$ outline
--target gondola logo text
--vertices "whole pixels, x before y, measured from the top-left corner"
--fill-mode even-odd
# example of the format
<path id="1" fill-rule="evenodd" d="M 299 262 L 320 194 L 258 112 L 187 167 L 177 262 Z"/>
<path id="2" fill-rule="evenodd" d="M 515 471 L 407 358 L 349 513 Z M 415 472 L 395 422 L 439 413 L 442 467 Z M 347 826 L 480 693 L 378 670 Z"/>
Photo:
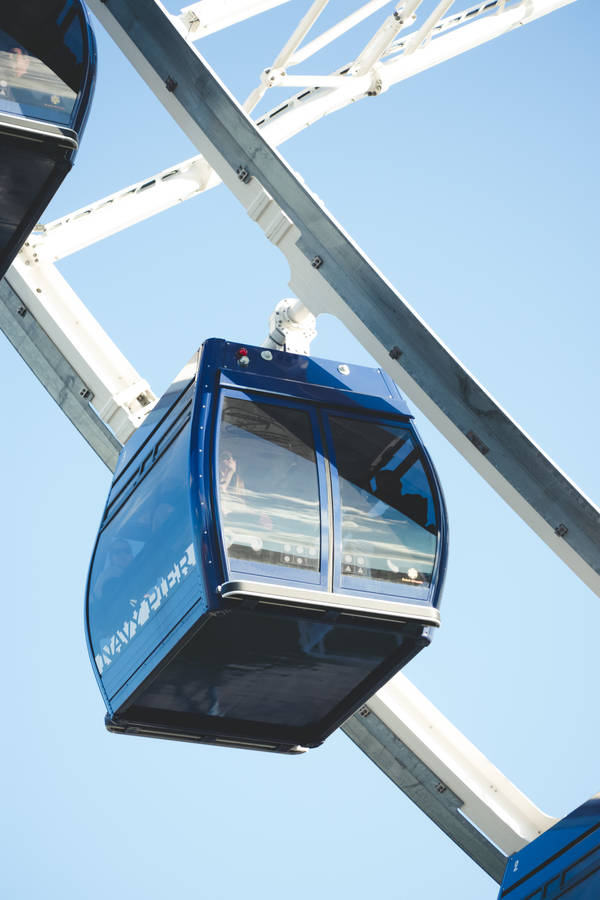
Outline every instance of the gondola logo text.
<path id="1" fill-rule="evenodd" d="M 100 676 L 124 647 L 128 645 L 142 627 L 146 625 L 167 599 L 170 592 L 174 590 L 188 574 L 191 569 L 196 563 L 194 547 L 191 543 L 181 559 L 175 562 L 166 576 L 159 578 L 153 588 L 145 593 L 140 601 L 130 599 L 130 604 L 134 607 L 131 617 L 109 638 L 102 641 L 100 652 L 95 655 L 95 660 Z"/>

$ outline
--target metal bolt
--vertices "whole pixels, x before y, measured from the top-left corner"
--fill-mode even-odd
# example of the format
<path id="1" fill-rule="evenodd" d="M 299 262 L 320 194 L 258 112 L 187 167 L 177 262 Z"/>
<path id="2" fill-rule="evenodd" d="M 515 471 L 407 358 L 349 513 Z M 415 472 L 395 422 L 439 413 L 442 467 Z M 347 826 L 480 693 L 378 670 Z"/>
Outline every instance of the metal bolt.
<path id="1" fill-rule="evenodd" d="M 167 91 L 172 92 L 174 92 L 177 86 L 177 82 L 169 75 L 166 80 L 165 83 Z"/>
<path id="2" fill-rule="evenodd" d="M 389 352 L 390 359 L 397 360 L 403 355 L 403 351 L 396 345 L 394 345 Z"/>
<path id="3" fill-rule="evenodd" d="M 24 318 L 27 313 L 27 310 L 25 306 L 21 305 L 17 310 L 17 314 L 21 317 Z"/>
<path id="4" fill-rule="evenodd" d="M 471 429 L 466 435 L 473 445 L 478 449 L 481 454 L 485 456 L 489 453 L 489 448 Z"/>
<path id="5" fill-rule="evenodd" d="M 555 529 L 555 534 L 559 537 L 563 537 L 568 533 L 568 529 L 566 525 L 562 523 L 560 523 Z"/>
<path id="6" fill-rule="evenodd" d="M 250 181 L 252 177 L 248 171 L 244 166 L 240 165 L 237 170 L 238 177 L 241 182 L 246 184 Z"/>
<path id="7" fill-rule="evenodd" d="M 323 265 L 323 260 L 320 256 L 316 255 L 313 259 L 311 264 L 313 268 L 318 269 Z"/>

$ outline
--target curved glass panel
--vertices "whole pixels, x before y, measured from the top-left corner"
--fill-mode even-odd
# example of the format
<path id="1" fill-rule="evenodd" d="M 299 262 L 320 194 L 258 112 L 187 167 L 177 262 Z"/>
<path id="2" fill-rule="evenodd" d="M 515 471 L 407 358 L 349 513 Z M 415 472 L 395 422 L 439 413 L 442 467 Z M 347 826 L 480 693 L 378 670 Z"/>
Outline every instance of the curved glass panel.
<path id="1" fill-rule="evenodd" d="M 1 18 L 4 29 L 0 29 L 0 110 L 13 114 L 69 126 L 73 119 L 77 100 L 85 77 L 87 42 L 85 37 L 87 28 L 81 6 L 73 0 L 48 1 L 42 5 L 23 0 Z"/>
<path id="2" fill-rule="evenodd" d="M 223 400 L 218 447 L 218 471 L 219 503 L 224 545 L 232 566 L 243 570 L 238 561 L 274 565 L 318 571 L 320 566 L 320 512 L 318 482 L 314 441 L 309 414 L 302 410 L 226 396 Z"/>
<path id="3" fill-rule="evenodd" d="M 165 608 L 180 604 L 180 597 L 186 594 L 186 585 L 196 565 L 189 509 L 188 461 L 189 443 L 189 429 L 184 429 L 141 481 L 129 499 L 101 533 L 93 562 L 88 593 L 88 614 L 91 645 L 100 675 L 135 644 L 143 657 L 158 642 L 152 624 Z"/>
<path id="4" fill-rule="evenodd" d="M 379 582 L 427 587 L 431 581 L 435 560 L 438 528 L 432 489 L 424 467 L 419 449 L 415 446 L 409 430 L 404 427 L 330 416 L 329 421 L 334 447 L 341 501 L 341 574 L 343 579 L 374 579 Z"/>

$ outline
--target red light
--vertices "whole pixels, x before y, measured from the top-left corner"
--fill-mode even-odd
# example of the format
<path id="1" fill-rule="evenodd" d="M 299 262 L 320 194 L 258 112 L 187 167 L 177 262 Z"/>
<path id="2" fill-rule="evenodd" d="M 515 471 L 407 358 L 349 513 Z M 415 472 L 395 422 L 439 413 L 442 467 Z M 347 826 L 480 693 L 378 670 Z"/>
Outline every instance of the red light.
<path id="1" fill-rule="evenodd" d="M 237 353 L 237 357 L 240 358 L 241 357 L 248 356 L 248 350 L 244 347 L 238 349 Z"/>

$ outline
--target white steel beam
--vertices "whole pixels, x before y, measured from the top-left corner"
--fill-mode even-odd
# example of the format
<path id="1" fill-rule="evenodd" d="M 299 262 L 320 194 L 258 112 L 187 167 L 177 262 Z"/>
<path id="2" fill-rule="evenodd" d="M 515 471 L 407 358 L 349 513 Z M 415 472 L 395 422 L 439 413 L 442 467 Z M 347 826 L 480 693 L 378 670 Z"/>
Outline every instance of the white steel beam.
<path id="1" fill-rule="evenodd" d="M 51 222 L 36 227 L 29 237 L 29 244 L 41 262 L 54 262 L 188 199 L 220 183 L 221 179 L 201 155 L 180 163 L 138 183 L 127 187 Z"/>
<path id="2" fill-rule="evenodd" d="M 417 49 L 406 54 L 402 52 L 394 58 L 380 64 L 378 72 L 382 90 L 386 90 L 393 85 L 505 34 L 518 27 L 531 23 L 535 20 L 575 1 L 576 0 L 523 0 L 517 4 L 504 8 L 495 14 L 484 15 L 486 4 L 482 3 L 463 12 L 455 17 L 451 16 L 439 23 L 439 34 L 433 33 L 428 43 Z M 470 11 L 475 11 L 472 18 L 468 18 Z M 402 50 L 404 45 L 399 45 L 397 49 Z M 410 35 L 405 40 L 410 41 Z"/>
<path id="3" fill-rule="evenodd" d="M 360 23 L 383 7 L 389 4 L 389 0 L 371 0 L 320 35 L 294 52 L 289 60 L 289 65 L 296 65 L 306 60 Z"/>
<path id="4" fill-rule="evenodd" d="M 50 340 L 52 344 L 85 385 L 87 396 L 82 398 L 91 401 L 98 417 L 110 430 L 120 444 L 124 443 L 145 417 L 157 400 L 146 381 L 142 379 L 101 327 L 55 267 L 51 264 L 41 264 L 26 244 L 4 278 L 13 292 Z"/>
<path id="5" fill-rule="evenodd" d="M 65 414 L 96 453 L 111 470 L 115 469 L 121 444 L 97 414 L 92 404 L 95 398 L 91 390 L 48 336 L 9 282 L 4 278 L 0 283 L 0 328 L 16 350 Z"/>
<path id="6" fill-rule="evenodd" d="M 290 1 L 288 0 L 198 0 L 200 1 L 184 7 L 178 17 L 172 17 L 193 40 L 199 39 Z"/>
<path id="7" fill-rule="evenodd" d="M 373 67 L 386 53 L 399 32 L 406 28 L 416 20 L 415 12 L 424 0 L 406 0 L 406 2 L 399 3 L 393 13 L 386 19 L 351 65 L 350 71 L 352 75 L 363 75 L 370 71 Z"/>
<path id="8" fill-rule="evenodd" d="M 442 0 L 424 23 L 424 24 L 417 29 L 404 44 L 404 48 L 403 52 L 405 56 L 412 53 L 427 40 L 431 38 L 435 29 L 439 22 L 456 0 Z"/>
<path id="9" fill-rule="evenodd" d="M 255 108 L 268 88 L 273 84 L 274 73 L 284 69 L 292 56 L 327 5 L 330 0 L 315 0 L 296 28 L 274 61 L 272 67 L 264 70 L 259 86 L 251 93 L 243 105 L 244 110 L 249 113 Z"/>
<path id="10" fill-rule="evenodd" d="M 469 740 L 456 729 L 404 675 L 398 674 L 342 726 L 346 734 L 453 840 L 497 881 L 501 882 L 507 857 L 521 848 L 556 823 L 556 819 L 544 813 L 506 778 Z"/>
<path id="11" fill-rule="evenodd" d="M 411 77 L 507 33 L 519 26 L 528 24 L 576 0 L 521 0 L 510 6 L 505 6 L 501 0 L 488 0 L 440 20 L 439 16 L 450 3 L 443 1 L 421 27 L 390 44 L 384 56 L 361 75 L 352 77 L 350 64 L 342 65 L 335 74 L 346 76 L 333 81 L 326 88 L 324 78 L 317 75 L 305 76 L 301 84 L 308 84 L 312 76 L 313 86 L 287 99 L 259 118 L 256 124 L 263 130 L 270 143 L 277 146 L 320 119 L 365 97 L 372 97 Z M 272 78 L 273 86 L 296 85 L 291 75 L 275 73 Z"/>

